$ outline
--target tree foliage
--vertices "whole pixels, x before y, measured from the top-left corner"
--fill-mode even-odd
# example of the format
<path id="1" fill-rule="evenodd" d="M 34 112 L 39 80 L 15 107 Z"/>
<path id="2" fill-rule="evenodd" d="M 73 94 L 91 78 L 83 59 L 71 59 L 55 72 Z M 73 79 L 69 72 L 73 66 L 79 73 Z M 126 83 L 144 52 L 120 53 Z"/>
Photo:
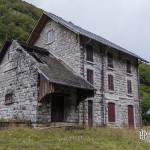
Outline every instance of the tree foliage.
<path id="1" fill-rule="evenodd" d="M 150 65 L 146 64 L 141 64 L 140 67 L 140 83 L 141 81 L 140 92 L 141 101 L 142 111 L 142 115 L 144 124 L 150 125 L 150 115 L 147 114 L 147 112 L 150 108 Z"/>
<path id="2" fill-rule="evenodd" d="M 3 42 L 7 39 L 16 39 L 21 41 L 25 41 L 32 30 L 35 24 L 35 23 L 41 14 L 42 12 L 41 10 L 23 1 L 19 0 L 0 0 L 0 47 L 2 46 Z"/>

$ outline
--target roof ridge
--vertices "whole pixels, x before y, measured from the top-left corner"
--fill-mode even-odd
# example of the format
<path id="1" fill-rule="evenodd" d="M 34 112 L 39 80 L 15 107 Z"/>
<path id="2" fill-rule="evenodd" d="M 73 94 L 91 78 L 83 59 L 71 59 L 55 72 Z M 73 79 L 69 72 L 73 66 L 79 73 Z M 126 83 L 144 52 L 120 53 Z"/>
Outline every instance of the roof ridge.
<path id="1" fill-rule="evenodd" d="M 67 28 L 74 32 L 82 35 L 92 39 L 105 45 L 113 48 L 117 50 L 132 56 L 136 58 L 141 60 L 142 61 L 148 62 L 148 61 L 142 58 L 136 54 L 116 44 L 112 42 L 111 41 L 104 38 L 99 35 L 97 35 L 97 34 L 87 30 L 79 26 L 74 24 L 74 23 L 64 20 L 63 18 L 56 15 L 52 13 L 44 11 L 44 14 L 55 21 L 63 25 Z"/>

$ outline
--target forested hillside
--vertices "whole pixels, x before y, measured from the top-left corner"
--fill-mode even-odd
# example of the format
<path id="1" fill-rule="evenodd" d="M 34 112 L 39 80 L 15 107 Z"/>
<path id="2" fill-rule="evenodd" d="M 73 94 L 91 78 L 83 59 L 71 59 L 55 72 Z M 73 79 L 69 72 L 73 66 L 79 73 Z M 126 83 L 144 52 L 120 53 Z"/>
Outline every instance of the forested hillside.
<path id="1" fill-rule="evenodd" d="M 42 12 L 43 11 L 27 3 L 20 0 L 0 0 L 0 47 L 2 46 L 3 42 L 7 39 L 16 39 L 21 41 L 25 41 L 27 38 L 29 34 L 29 32 L 31 32 L 36 22 L 40 16 Z M 144 65 L 144 64 L 140 66 L 140 70 L 141 90 L 142 107 L 144 122 L 150 123 L 150 117 L 145 114 L 147 113 L 145 113 L 150 107 L 150 66 L 148 65 Z"/>
<path id="2" fill-rule="evenodd" d="M 42 12 L 41 10 L 27 3 L 20 0 L 0 0 L 0 48 L 5 39 L 17 39 L 23 41 L 27 39 L 29 33 L 33 28 L 35 24 L 35 23 L 41 14 Z"/>
<path id="3" fill-rule="evenodd" d="M 142 64 L 140 66 L 140 84 L 141 82 L 140 91 L 141 98 L 142 102 L 141 100 L 142 112 L 143 120 L 144 124 L 150 125 L 150 115 L 147 115 L 146 113 L 150 108 L 150 65 Z"/>

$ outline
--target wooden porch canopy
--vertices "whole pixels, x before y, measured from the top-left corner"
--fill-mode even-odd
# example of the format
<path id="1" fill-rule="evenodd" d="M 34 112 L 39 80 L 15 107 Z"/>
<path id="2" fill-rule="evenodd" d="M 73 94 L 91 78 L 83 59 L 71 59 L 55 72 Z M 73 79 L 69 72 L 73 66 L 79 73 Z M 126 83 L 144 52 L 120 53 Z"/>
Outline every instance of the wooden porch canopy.
<path id="1" fill-rule="evenodd" d="M 44 74 L 39 74 L 39 78 L 38 91 L 38 100 L 39 102 L 43 101 L 45 97 L 51 94 L 51 95 L 56 94 L 70 95 L 69 94 L 68 90 L 65 91 L 64 93 L 62 90 L 61 93 L 59 93 L 60 91 L 58 91 L 58 87 L 63 87 L 63 88 L 65 87 L 66 89 L 74 88 L 76 87 L 70 87 L 65 85 L 65 86 L 60 84 L 48 82 L 50 81 L 46 79 L 43 75 Z M 77 89 L 77 93 L 76 93 L 78 97 L 77 101 L 79 102 L 84 100 L 85 98 L 89 97 L 94 96 L 94 94 L 93 90 L 84 89 L 76 88 Z"/>

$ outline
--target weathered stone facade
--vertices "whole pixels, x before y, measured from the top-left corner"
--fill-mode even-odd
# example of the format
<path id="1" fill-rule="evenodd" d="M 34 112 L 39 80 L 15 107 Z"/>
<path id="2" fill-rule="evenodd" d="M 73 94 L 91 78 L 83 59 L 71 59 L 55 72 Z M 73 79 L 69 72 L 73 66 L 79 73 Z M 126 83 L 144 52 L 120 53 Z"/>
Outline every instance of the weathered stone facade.
<path id="1" fill-rule="evenodd" d="M 65 62 L 69 66 L 77 73 L 86 78 L 86 73 L 87 69 L 93 70 L 94 74 L 94 86 L 96 90 L 94 98 L 90 98 L 90 100 L 93 100 L 93 125 L 98 126 L 105 125 L 117 127 L 123 127 L 128 126 L 128 115 L 127 108 L 128 110 L 128 105 L 132 105 L 134 109 L 134 119 L 135 127 L 140 126 L 140 115 L 138 85 L 138 63 L 136 59 L 126 54 L 121 53 L 110 48 L 105 48 L 101 46 L 96 42 L 92 41 L 90 44 L 94 46 L 94 61 L 90 62 L 86 61 L 86 50 L 84 44 L 86 43 L 81 42 L 81 37 L 58 23 L 53 21 L 49 21 L 45 26 L 40 34 L 40 36 L 35 43 L 36 46 L 43 47 L 47 49 L 57 57 Z M 80 104 L 79 115 L 79 121 L 81 124 L 85 121 L 86 124 L 88 124 L 88 98 L 85 102 Z M 116 109 L 116 120 L 113 124 L 108 122 L 108 118 L 107 105 L 109 101 L 115 103 Z M 114 56 L 114 68 L 110 70 L 107 66 L 107 52 L 109 51 L 113 52 Z M 107 75 L 111 73 L 114 77 L 114 83 L 115 89 L 113 92 L 108 90 L 108 79 Z M 47 45 L 47 34 L 49 30 L 54 30 L 55 34 L 55 39 L 53 43 Z M 126 61 L 127 59 L 131 60 L 132 66 L 132 74 L 126 74 Z M 132 95 L 127 95 L 127 79 L 130 79 L 132 82 L 132 87 L 133 91 Z M 103 66 L 104 80 L 104 85 L 102 85 L 102 70 Z M 104 94 L 104 100 L 102 100 L 102 94 Z M 104 91 L 102 91 L 102 86 L 103 86 Z"/>
<path id="2" fill-rule="evenodd" d="M 51 115 L 52 109 L 51 105 L 52 101 L 52 94 L 50 93 L 44 97 L 41 102 L 38 101 L 39 91 L 39 73 L 40 75 L 39 69 L 37 65 L 37 61 L 27 52 L 25 50 L 17 41 L 13 41 L 11 45 L 6 52 L 1 62 L 0 67 L 0 119 L 10 121 L 8 120 L 21 121 L 32 121 L 33 125 L 40 124 L 50 124 L 52 116 Z M 78 123 L 77 95 L 77 90 L 76 88 L 59 85 L 55 85 L 55 91 L 56 95 L 60 93 L 63 95 L 64 101 L 64 116 L 63 121 L 69 123 Z M 6 103 L 6 94 L 12 94 L 12 99 L 13 99 L 10 103 Z"/>
<path id="3" fill-rule="evenodd" d="M 20 47 L 17 42 L 14 41 L 6 53 L 1 62 L 0 67 L 0 119 L 4 119 L 13 120 L 11 119 L 18 120 L 30 120 L 35 123 L 36 119 L 37 99 L 37 81 L 38 73 L 36 69 L 35 67 L 34 69 L 34 61 L 32 61 L 28 54 L 24 52 L 19 50 Z M 13 95 L 13 102 L 9 104 L 5 104 L 5 95 L 10 93 L 9 92 L 11 91 Z"/>
<path id="4" fill-rule="evenodd" d="M 138 60 L 134 57 L 125 53 L 116 50 L 89 38 L 85 36 L 76 33 L 68 29 L 64 26 L 57 22 L 50 19 L 45 25 L 33 45 L 43 48 L 47 50 L 63 63 L 71 71 L 82 78 L 87 79 L 87 69 L 93 70 L 93 75 L 95 92 L 94 97 L 88 98 L 81 101 L 79 93 L 79 87 L 63 86 L 65 85 L 59 84 L 55 85 L 55 94 L 63 94 L 64 98 L 64 116 L 63 121 L 88 125 L 89 123 L 89 116 L 92 115 L 92 122 L 93 126 L 101 126 L 126 127 L 128 126 L 128 106 L 133 106 L 134 114 L 134 127 L 140 127 L 140 109 L 139 102 L 138 79 Z M 38 102 L 39 90 L 39 69 L 35 62 L 37 61 L 18 44 L 15 40 L 11 45 L 1 61 L 0 68 L 0 118 L 9 119 L 17 119 L 30 120 L 34 123 L 52 123 L 52 99 L 54 93 L 50 93 L 46 95 L 43 101 Z M 115 104 L 115 122 L 109 122 L 108 117 L 108 103 L 111 102 Z M 93 46 L 93 62 L 87 61 L 86 58 L 87 53 L 86 46 L 87 44 Z M 108 88 L 108 74 L 112 75 L 114 79 L 114 90 L 111 92 Z M 109 52 L 113 53 L 113 68 L 108 68 L 108 62 L 107 53 Z M 6 104 L 5 96 L 10 92 L 12 93 L 14 101 L 10 104 Z M 132 83 L 132 94 L 127 94 L 127 80 L 130 79 Z M 54 41 L 48 44 L 48 31 L 54 31 Z M 129 75 L 126 71 L 127 64 L 126 63 L 127 59 L 131 61 L 131 72 Z M 92 110 L 91 115 L 89 112 L 89 101 L 92 101 Z M 36 57 L 40 64 L 41 59 Z"/>

